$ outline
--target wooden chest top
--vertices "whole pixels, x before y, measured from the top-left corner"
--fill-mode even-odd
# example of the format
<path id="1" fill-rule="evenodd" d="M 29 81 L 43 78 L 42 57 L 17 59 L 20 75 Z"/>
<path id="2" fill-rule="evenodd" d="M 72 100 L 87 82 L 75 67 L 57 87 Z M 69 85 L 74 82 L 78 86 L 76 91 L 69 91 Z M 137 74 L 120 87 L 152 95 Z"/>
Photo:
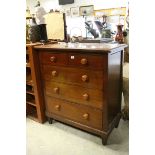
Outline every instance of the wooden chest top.
<path id="1" fill-rule="evenodd" d="M 38 49 L 43 50 L 43 49 L 50 50 L 48 49 L 53 50 L 62 50 L 62 49 L 66 51 L 72 51 L 70 50 L 78 52 L 82 51 L 87 53 L 88 52 L 100 52 L 105 53 L 110 52 L 114 52 L 116 48 L 117 49 L 117 51 L 119 47 L 121 51 L 122 50 L 126 47 L 128 46 L 125 44 L 120 44 L 114 43 L 116 44 L 106 43 L 58 43 L 54 44 L 40 45 L 34 47 L 34 48 L 40 50 Z"/>

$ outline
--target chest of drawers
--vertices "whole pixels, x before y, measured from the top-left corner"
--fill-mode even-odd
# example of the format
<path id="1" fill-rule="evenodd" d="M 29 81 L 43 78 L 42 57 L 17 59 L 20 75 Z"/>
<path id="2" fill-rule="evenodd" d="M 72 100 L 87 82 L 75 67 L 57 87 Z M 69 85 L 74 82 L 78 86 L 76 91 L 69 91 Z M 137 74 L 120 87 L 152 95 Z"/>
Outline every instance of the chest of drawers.
<path id="1" fill-rule="evenodd" d="M 38 46 L 34 47 L 34 52 L 39 65 L 35 66 L 40 68 L 40 74 L 42 82 L 42 88 L 44 91 L 45 106 L 46 108 L 45 113 L 48 118 L 50 124 L 53 119 L 60 121 L 78 128 L 92 133 L 101 136 L 103 144 L 106 144 L 109 135 L 113 128 L 118 126 L 120 118 L 121 102 L 122 80 L 122 64 L 123 50 L 125 46 L 121 45 L 109 46 L 111 45 L 102 45 L 102 47 L 98 44 L 93 45 L 93 49 L 89 47 L 93 44 L 86 44 L 82 49 L 82 44 L 75 48 L 67 46 L 63 47 L 57 44 L 58 45 L 48 45 Z"/>

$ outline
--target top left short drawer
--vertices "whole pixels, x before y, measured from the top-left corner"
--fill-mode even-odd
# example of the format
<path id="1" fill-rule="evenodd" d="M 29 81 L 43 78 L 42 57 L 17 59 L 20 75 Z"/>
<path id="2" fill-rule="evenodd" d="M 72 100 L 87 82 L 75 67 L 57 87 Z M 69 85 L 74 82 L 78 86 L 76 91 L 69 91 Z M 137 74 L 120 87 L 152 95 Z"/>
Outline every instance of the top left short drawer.
<path id="1" fill-rule="evenodd" d="M 43 64 L 56 65 L 67 65 L 68 63 L 68 59 L 67 54 L 63 53 L 48 52 L 40 52 L 39 55 L 40 62 Z"/>

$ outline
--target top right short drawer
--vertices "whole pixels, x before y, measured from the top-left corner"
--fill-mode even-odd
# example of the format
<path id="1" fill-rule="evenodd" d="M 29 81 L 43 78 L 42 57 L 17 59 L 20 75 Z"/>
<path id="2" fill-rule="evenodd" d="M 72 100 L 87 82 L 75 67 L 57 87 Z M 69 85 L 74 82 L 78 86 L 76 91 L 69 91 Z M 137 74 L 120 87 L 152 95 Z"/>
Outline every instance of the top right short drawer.
<path id="1" fill-rule="evenodd" d="M 68 56 L 68 65 L 71 66 L 78 67 L 82 67 L 92 69 L 102 69 L 106 68 L 107 63 L 105 62 L 107 62 L 106 57 L 106 55 L 99 55 L 95 54 L 97 55 L 89 54 L 83 54 L 69 53 Z"/>

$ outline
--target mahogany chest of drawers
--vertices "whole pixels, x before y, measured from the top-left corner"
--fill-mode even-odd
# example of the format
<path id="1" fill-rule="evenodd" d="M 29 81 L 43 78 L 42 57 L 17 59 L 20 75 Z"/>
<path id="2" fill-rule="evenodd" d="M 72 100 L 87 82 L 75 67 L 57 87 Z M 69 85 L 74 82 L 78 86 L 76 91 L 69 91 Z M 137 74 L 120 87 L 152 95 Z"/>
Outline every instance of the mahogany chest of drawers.
<path id="1" fill-rule="evenodd" d="M 101 136 L 103 144 L 106 144 L 109 135 L 113 128 L 118 126 L 120 118 L 121 104 L 122 80 L 122 64 L 123 52 L 125 45 L 93 44 L 67 44 L 65 45 L 56 44 L 52 45 L 46 45 L 38 46 L 34 47 L 33 52 L 38 62 L 37 66 L 39 70 L 42 82 L 42 88 L 44 91 L 45 106 L 46 108 L 45 113 L 50 123 L 52 123 L 52 119 L 57 120 L 97 135 Z"/>

